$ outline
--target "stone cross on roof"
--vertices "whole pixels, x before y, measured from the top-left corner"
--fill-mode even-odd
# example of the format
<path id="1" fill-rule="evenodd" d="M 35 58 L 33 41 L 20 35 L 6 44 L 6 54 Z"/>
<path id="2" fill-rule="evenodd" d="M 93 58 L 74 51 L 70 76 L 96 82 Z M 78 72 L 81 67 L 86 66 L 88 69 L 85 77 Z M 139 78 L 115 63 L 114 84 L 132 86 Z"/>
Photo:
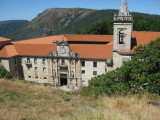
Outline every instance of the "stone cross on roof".
<path id="1" fill-rule="evenodd" d="M 125 1 L 126 0 L 122 0 L 122 2 L 119 12 L 118 16 L 130 16 L 129 12 L 128 11 L 128 7 Z"/>

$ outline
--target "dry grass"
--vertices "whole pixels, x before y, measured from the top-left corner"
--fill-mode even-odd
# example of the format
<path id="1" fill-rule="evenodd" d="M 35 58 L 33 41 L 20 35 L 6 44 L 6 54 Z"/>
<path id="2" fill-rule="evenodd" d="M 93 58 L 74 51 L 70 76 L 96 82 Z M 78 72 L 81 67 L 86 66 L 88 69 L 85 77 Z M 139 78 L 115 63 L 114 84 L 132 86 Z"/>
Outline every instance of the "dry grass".
<path id="1" fill-rule="evenodd" d="M 1 78 L 0 83 L 0 120 L 159 120 L 160 116 L 160 107 L 156 107 L 146 104 L 150 101 L 158 101 L 160 100 L 146 95 L 141 98 L 135 96 L 129 97 L 115 96 L 117 97 L 106 97 L 108 96 L 98 98 L 98 100 L 95 100 L 90 97 L 85 97 L 75 93 L 67 93 L 54 89 L 51 87 L 45 87 L 42 85 L 34 85 L 18 81 L 2 80 Z M 72 99 L 69 101 L 65 101 L 62 97 L 64 95 Z"/>

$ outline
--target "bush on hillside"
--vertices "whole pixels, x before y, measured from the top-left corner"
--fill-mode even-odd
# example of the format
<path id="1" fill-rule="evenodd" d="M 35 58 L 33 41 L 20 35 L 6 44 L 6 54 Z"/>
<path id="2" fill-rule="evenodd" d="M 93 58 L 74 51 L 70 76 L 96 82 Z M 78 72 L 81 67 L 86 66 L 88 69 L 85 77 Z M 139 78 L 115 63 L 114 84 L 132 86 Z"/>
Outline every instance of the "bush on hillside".
<path id="1" fill-rule="evenodd" d="M 141 45 L 136 48 L 135 51 L 136 52 L 135 57 L 134 55 L 131 61 L 125 62 L 123 66 L 112 71 L 96 77 L 92 78 L 89 82 L 89 86 L 85 88 L 83 88 L 83 94 L 87 95 L 92 94 L 96 96 L 96 97 L 100 95 L 107 94 L 107 95 L 118 94 L 124 94 L 122 95 L 141 93 L 151 93 L 160 94 L 160 38 L 156 39 L 158 40 L 152 41 L 147 45 L 141 46 Z"/>
<path id="2" fill-rule="evenodd" d="M 11 78 L 11 74 L 2 66 L 0 64 L 0 78 Z"/>

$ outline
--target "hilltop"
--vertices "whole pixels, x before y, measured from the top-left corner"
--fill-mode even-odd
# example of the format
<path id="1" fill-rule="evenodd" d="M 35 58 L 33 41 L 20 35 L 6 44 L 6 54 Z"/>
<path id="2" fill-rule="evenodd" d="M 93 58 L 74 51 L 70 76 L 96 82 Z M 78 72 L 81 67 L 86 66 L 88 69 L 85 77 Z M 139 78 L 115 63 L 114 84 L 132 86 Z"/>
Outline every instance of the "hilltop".
<path id="1" fill-rule="evenodd" d="M 79 8 L 50 8 L 41 13 L 24 27 L 12 34 L 11 35 L 11 39 L 16 40 L 21 40 L 33 38 L 48 36 L 60 34 L 74 34 L 78 31 L 96 23 L 104 19 L 106 19 L 110 17 L 113 17 L 114 13 L 116 13 L 119 11 L 117 10 L 110 9 L 102 10 L 98 10 Z M 133 16 L 137 15 L 141 16 L 145 18 L 160 19 L 160 16 L 158 15 L 154 15 L 139 13 L 134 13 L 136 12 L 132 13 Z"/>

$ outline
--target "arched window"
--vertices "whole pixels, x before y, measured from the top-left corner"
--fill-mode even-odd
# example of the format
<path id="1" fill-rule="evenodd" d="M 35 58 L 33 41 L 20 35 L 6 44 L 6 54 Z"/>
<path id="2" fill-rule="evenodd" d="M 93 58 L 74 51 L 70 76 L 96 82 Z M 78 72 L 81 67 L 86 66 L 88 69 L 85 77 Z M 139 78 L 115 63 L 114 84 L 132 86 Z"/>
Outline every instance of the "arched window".
<path id="1" fill-rule="evenodd" d="M 119 44 L 124 44 L 124 37 L 125 37 L 123 32 L 122 31 L 121 29 L 119 32 Z"/>

